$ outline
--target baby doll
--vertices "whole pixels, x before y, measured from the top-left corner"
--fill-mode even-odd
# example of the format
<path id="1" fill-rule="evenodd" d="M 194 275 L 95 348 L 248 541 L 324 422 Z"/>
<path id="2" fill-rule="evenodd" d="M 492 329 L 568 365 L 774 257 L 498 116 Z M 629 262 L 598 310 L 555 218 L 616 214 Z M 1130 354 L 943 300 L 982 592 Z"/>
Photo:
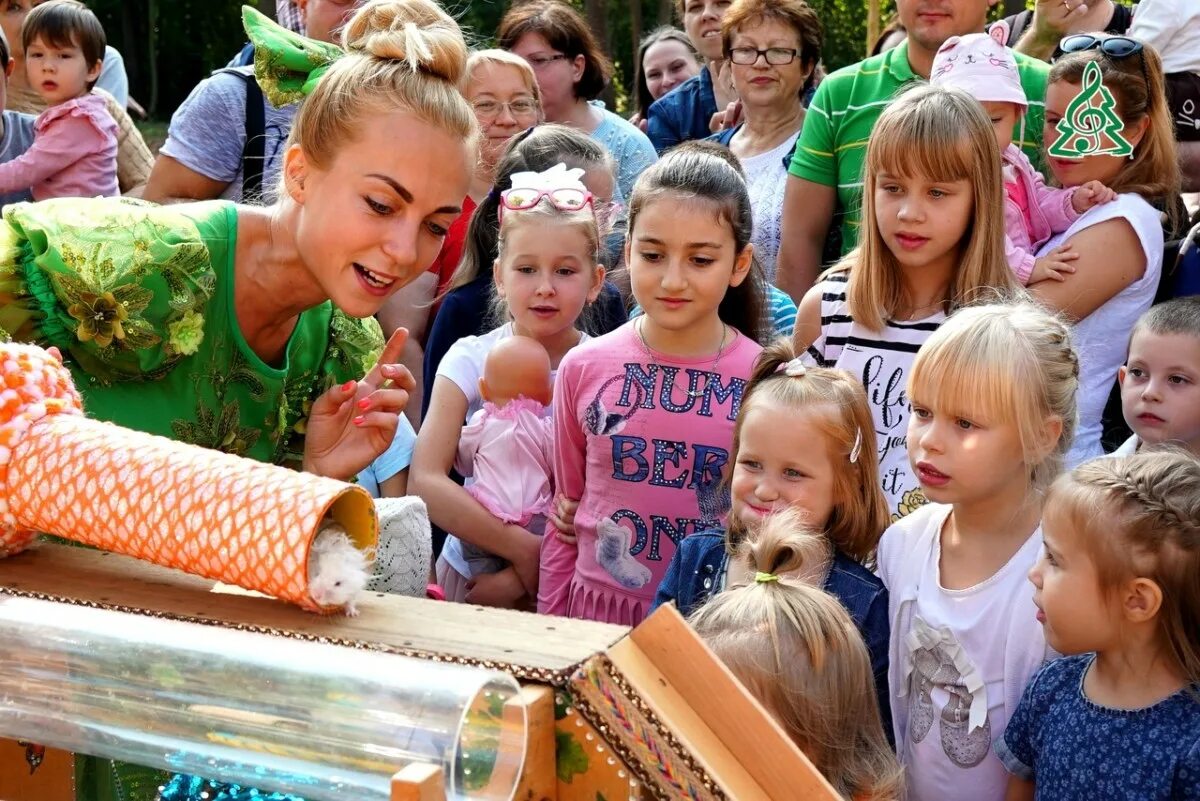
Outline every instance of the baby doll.
<path id="1" fill-rule="evenodd" d="M 537 341 L 527 337 L 513 336 L 498 342 L 487 355 L 479 385 L 484 406 L 470 418 L 461 435 L 455 468 L 463 477 L 474 477 L 465 489 L 490 512 L 505 523 L 517 524 L 539 533 L 552 500 L 553 452 L 552 421 L 545 413 L 552 396 L 550 357 Z M 472 578 L 482 574 L 499 572 L 507 565 L 503 560 L 463 541 L 462 547 Z"/>
<path id="2" fill-rule="evenodd" d="M 1039 258 L 1034 257 L 1037 249 L 1055 234 L 1063 232 L 1082 214 L 1091 208 L 1115 198 L 1115 192 L 1098 181 L 1089 181 L 1075 187 L 1060 189 L 1045 186 L 1043 177 L 1013 141 L 1012 132 L 1019 120 L 1024 131 L 1024 117 L 1028 102 L 1020 81 L 1014 57 L 1000 39 L 982 33 L 948 38 L 935 56 L 930 79 L 931 83 L 965 91 L 980 102 L 991 119 L 1001 153 L 1005 196 L 1006 255 L 1010 266 L 1023 285 L 1030 285 L 1049 278 L 1064 280 L 1062 273 L 1075 272 L 1069 263 L 1077 257 L 1066 245 Z"/>

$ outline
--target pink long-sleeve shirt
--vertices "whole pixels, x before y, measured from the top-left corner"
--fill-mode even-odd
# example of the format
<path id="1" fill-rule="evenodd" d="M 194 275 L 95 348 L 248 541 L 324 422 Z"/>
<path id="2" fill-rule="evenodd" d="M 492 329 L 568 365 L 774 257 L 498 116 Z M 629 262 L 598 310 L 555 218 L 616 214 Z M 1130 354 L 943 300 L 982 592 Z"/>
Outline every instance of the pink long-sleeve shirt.
<path id="1" fill-rule="evenodd" d="M 580 502 L 575 518 L 577 545 L 563 544 L 549 523 L 543 542 L 538 603 L 539 612 L 635 626 L 644 617 L 680 540 L 696 531 L 716 526 L 728 507 L 720 480 L 728 470 L 734 424 L 759 346 L 738 333 L 715 363 L 712 357 L 688 361 L 649 352 L 641 345 L 634 322 L 572 350 L 562 361 L 557 377 L 554 408 L 556 492 Z"/>
<path id="2" fill-rule="evenodd" d="M 1071 203 L 1075 188 L 1060 189 L 1046 186 L 1043 177 L 1019 148 L 1010 144 L 1001 155 L 1005 173 L 1005 214 L 1006 236 L 1005 246 L 1007 262 L 1023 285 L 1027 285 L 1034 267 L 1036 250 L 1054 234 L 1064 232 L 1080 216 Z M 1013 198 L 1012 193 L 1017 193 L 1024 203 Z"/>
<path id="3" fill-rule="evenodd" d="M 61 197 L 115 196 L 119 195 L 116 162 L 118 128 L 105 106 L 105 101 L 98 95 L 90 93 L 49 108 L 38 116 L 34 125 L 35 141 L 25 153 L 0 165 L 0 193 L 30 189 L 34 200 Z"/>

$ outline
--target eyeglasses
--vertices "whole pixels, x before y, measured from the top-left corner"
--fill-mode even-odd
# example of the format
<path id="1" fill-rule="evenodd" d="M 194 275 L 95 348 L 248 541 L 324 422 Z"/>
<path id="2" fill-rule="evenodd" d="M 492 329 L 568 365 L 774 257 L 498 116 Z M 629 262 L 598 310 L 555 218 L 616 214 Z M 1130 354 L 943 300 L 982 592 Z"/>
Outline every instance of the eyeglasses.
<path id="1" fill-rule="evenodd" d="M 748 47 L 737 47 L 730 50 L 729 57 L 732 64 L 746 66 L 755 64 L 760 56 L 765 56 L 767 65 L 778 66 L 790 64 L 800 55 L 800 51 L 796 49 L 775 47 L 762 50 Z"/>
<path id="2" fill-rule="evenodd" d="M 1141 54 L 1141 68 L 1143 79 L 1148 87 L 1149 83 L 1146 68 L 1143 43 L 1135 39 L 1124 36 L 1098 36 L 1090 34 L 1075 34 L 1063 38 L 1058 47 L 1064 53 L 1071 53 L 1082 52 L 1094 49 L 1098 49 L 1112 60 L 1121 60 Z"/>
<path id="3" fill-rule="evenodd" d="M 593 195 L 589 192 L 573 188 L 566 188 L 547 190 L 514 188 L 503 191 L 500 196 L 501 211 L 506 209 L 515 211 L 531 209 L 540 203 L 542 199 L 547 199 L 557 210 L 568 212 L 578 211 L 593 204 Z"/>
<path id="4" fill-rule="evenodd" d="M 559 53 L 551 55 L 543 55 L 531 56 L 526 59 L 534 69 L 538 69 L 546 66 L 556 61 L 569 59 L 568 55 Z"/>
<path id="5" fill-rule="evenodd" d="M 535 115 L 538 109 L 538 103 L 533 98 L 518 98 L 507 102 L 500 102 L 492 100 L 482 100 L 471 104 L 477 117 L 488 119 L 493 119 L 499 115 L 503 109 L 507 108 L 512 117 L 527 117 Z"/>

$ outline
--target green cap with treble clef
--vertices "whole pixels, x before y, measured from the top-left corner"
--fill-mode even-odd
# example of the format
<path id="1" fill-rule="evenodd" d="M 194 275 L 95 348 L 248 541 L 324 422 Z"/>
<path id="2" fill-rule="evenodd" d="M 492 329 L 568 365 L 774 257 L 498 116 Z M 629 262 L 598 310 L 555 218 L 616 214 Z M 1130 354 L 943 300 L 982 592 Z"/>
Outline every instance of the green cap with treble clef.
<path id="1" fill-rule="evenodd" d="M 1064 115 L 1057 124 L 1058 137 L 1048 149 L 1048 154 L 1056 158 L 1077 159 L 1097 155 L 1110 155 L 1128 158 L 1133 152 L 1133 146 L 1122 135 L 1125 125 L 1116 112 L 1117 103 L 1110 90 L 1104 85 L 1102 71 L 1097 63 L 1091 62 L 1084 68 L 1081 90 L 1068 105 Z"/>

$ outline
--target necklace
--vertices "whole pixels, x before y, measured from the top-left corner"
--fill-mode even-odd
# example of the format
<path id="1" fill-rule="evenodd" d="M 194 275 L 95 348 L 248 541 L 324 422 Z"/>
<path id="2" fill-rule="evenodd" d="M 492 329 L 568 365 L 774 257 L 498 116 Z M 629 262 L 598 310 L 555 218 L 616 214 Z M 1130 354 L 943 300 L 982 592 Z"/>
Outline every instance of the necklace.
<path id="1" fill-rule="evenodd" d="M 635 325 L 642 349 L 648 361 L 665 373 L 665 366 L 656 359 L 646 340 L 641 319 Z M 722 323 L 722 333 L 719 348 L 711 366 L 711 371 L 715 372 L 725 350 L 728 326 Z M 682 390 L 689 399 L 693 400 L 703 394 L 703 390 Z M 672 376 L 671 385 L 672 396 L 678 388 L 676 383 L 677 373 Z"/>

